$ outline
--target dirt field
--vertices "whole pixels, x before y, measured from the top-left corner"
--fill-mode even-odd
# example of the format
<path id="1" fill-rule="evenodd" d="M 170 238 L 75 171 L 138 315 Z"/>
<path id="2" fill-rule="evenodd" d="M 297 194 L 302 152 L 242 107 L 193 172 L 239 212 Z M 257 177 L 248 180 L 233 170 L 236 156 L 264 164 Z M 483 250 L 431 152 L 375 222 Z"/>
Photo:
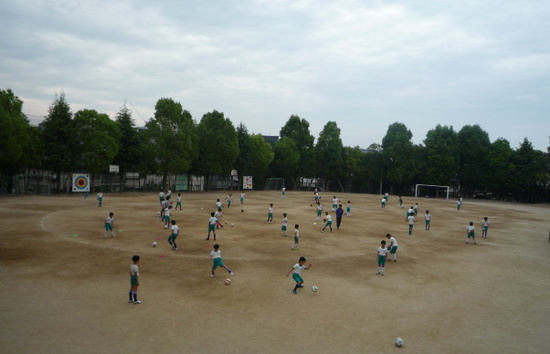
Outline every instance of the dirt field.
<path id="1" fill-rule="evenodd" d="M 84 200 L 81 195 L 0 197 L 0 282 L 0 353 L 382 353 L 544 353 L 550 347 L 550 278 L 549 205 L 532 205 L 466 200 L 461 211 L 456 211 L 456 201 L 405 198 L 405 207 L 418 203 L 421 207 L 412 237 L 407 235 L 404 210 L 397 207 L 397 197 L 392 195 L 386 208 L 381 210 L 378 195 L 336 194 L 342 201 L 352 200 L 352 216 L 343 220 L 340 231 L 320 233 L 321 223 L 314 225 L 315 207 L 310 207 L 312 193 L 288 192 L 285 200 L 276 192 L 248 192 L 242 209 L 236 192 L 232 208 L 224 210 L 225 227 L 217 232 L 224 262 L 234 270 L 230 287 L 222 283 L 229 276 L 222 269 L 211 279 L 209 255 L 214 242 L 205 240 L 208 218 L 217 197 L 223 200 L 226 193 L 183 193 L 183 211 L 172 212 L 180 227 L 179 250 L 172 251 L 166 241 L 168 234 L 157 216 L 159 206 L 157 194 L 104 194 L 104 206 L 99 208 L 94 197 Z M 398 263 L 387 264 L 385 276 L 376 275 L 376 249 L 386 233 L 394 234 L 399 244 Z M 128 268 L 133 254 L 140 254 L 140 305 L 128 304 Z M 303 274 L 305 288 L 292 295 L 293 279 L 285 275 L 303 254 L 314 266 Z M 103 222 L 109 211 L 114 211 L 116 237 L 103 239 Z M 300 223 L 302 251 L 291 251 L 293 224 Z M 478 244 L 465 244 L 465 226 L 474 220 Z M 289 237 L 283 237 L 279 229 L 283 211 L 289 214 Z M 489 238 L 480 238 L 482 217 L 490 218 Z M 270 202 L 275 203 L 274 224 L 266 224 L 266 211 Z M 424 231 L 423 214 L 428 208 L 432 215 L 431 231 Z M 404 339 L 404 347 L 396 348 L 392 341 L 398 336 Z M 333 194 L 322 193 L 325 211 Z M 310 289 L 313 284 L 320 288 L 315 294 Z M 150 247 L 155 240 L 160 246 Z"/>

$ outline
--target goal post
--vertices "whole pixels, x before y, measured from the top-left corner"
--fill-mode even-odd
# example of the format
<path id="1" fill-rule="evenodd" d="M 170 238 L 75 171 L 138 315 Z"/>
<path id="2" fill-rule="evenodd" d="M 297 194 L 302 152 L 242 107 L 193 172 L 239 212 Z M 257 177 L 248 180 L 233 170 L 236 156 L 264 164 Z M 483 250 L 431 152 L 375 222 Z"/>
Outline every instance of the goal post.
<path id="1" fill-rule="evenodd" d="M 415 197 L 423 197 L 421 196 L 440 198 L 442 193 L 447 201 L 449 199 L 450 191 L 450 186 L 439 185 L 419 184 L 415 184 Z"/>
<path id="2" fill-rule="evenodd" d="M 284 179 L 282 178 L 268 178 L 266 181 L 265 191 L 266 190 L 281 190 L 284 186 Z"/>

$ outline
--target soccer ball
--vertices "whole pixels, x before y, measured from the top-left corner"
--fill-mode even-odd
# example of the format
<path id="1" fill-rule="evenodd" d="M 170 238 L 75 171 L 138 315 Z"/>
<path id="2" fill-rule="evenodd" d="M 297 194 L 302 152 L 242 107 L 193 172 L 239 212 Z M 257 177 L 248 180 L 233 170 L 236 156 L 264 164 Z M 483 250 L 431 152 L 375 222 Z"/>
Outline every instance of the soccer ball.
<path id="1" fill-rule="evenodd" d="M 314 222 L 313 225 L 316 225 L 316 222 Z"/>
<path id="2" fill-rule="evenodd" d="M 235 226 L 233 225 L 235 224 L 231 223 L 231 227 Z"/>
<path id="3" fill-rule="evenodd" d="M 318 287 L 314 285 L 313 285 L 311 289 L 312 289 L 313 292 L 317 292 L 318 291 Z"/>
<path id="4" fill-rule="evenodd" d="M 225 279 L 224 284 L 226 285 L 230 285 L 231 284 L 231 280 L 228 278 L 229 279 Z"/>
<path id="5" fill-rule="evenodd" d="M 157 242 L 153 242 L 152 245 L 152 247 L 156 247 L 157 246 Z"/>
<path id="6" fill-rule="evenodd" d="M 403 344 L 403 339 L 399 337 L 398 336 L 395 340 L 395 344 L 397 347 L 401 347 Z"/>
<path id="7" fill-rule="evenodd" d="M 159 212 L 158 211 L 157 216 L 160 216 L 162 214 Z"/>

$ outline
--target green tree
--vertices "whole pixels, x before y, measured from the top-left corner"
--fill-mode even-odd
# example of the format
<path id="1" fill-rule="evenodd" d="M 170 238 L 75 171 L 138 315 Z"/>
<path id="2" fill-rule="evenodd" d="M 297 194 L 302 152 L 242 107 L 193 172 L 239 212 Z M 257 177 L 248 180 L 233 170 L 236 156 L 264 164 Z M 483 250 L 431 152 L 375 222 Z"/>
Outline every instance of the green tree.
<path id="1" fill-rule="evenodd" d="M 204 114 L 197 127 L 197 132 L 199 140 L 199 153 L 200 159 L 198 159 L 195 168 L 197 172 L 206 176 L 207 183 L 206 188 L 209 189 L 211 176 L 216 175 L 229 176 L 236 160 L 239 154 L 239 143 L 236 130 L 230 120 L 222 113 L 215 110 L 212 112 Z"/>
<path id="2" fill-rule="evenodd" d="M 299 153 L 299 161 L 298 168 L 292 177 L 296 182 L 298 177 L 314 177 L 315 168 L 314 137 L 310 134 L 309 127 L 309 123 L 307 120 L 303 119 L 296 115 L 292 115 L 284 126 L 280 129 L 280 135 L 281 139 L 288 138 L 293 140 Z"/>
<path id="3" fill-rule="evenodd" d="M 544 160 L 544 154 L 540 151 L 535 150 L 529 140 L 526 137 L 517 150 L 513 153 L 512 158 L 514 169 L 511 175 L 511 179 L 513 183 L 513 188 L 516 200 L 520 202 L 538 202 L 542 201 L 541 197 L 544 195 L 548 182 L 548 172 Z"/>
<path id="4" fill-rule="evenodd" d="M 176 174 L 187 172 L 191 169 L 193 161 L 197 158 L 198 149 L 195 125 L 190 113 L 182 108 L 181 104 L 170 98 L 160 98 L 155 105 L 155 116 L 146 123 L 146 130 L 143 135 L 145 152 L 144 157 L 145 158 L 144 165 L 148 173 L 158 173 L 163 176 L 162 189 L 167 189 L 168 174 Z"/>
<path id="5" fill-rule="evenodd" d="M 5 90 L 0 90 L 0 191 L 4 188 L 12 190 L 12 175 L 21 170 L 24 165 L 24 151 L 30 140 L 28 132 L 29 126 L 28 122 L 22 111 L 23 102 L 9 89 Z"/>
<path id="6" fill-rule="evenodd" d="M 255 135 L 251 135 L 252 151 L 253 151 L 252 162 L 252 174 L 254 177 L 254 181 L 255 189 L 263 189 L 267 169 L 269 165 L 274 159 L 274 153 L 271 144 L 266 141 L 262 135 L 258 134 L 253 134 Z"/>
<path id="7" fill-rule="evenodd" d="M 77 150 L 78 143 L 73 120 L 73 116 L 70 110 L 70 107 L 65 98 L 63 91 L 54 101 L 49 108 L 49 112 L 45 119 L 40 125 L 41 128 L 45 154 L 44 159 L 44 167 L 50 171 L 56 173 L 57 192 L 61 192 L 62 173 L 70 173 L 75 165 L 77 160 Z"/>
<path id="8" fill-rule="evenodd" d="M 289 138 L 282 138 L 277 142 L 273 148 L 274 157 L 271 166 L 271 171 L 273 176 L 283 178 L 286 180 L 293 180 L 295 177 L 299 166 L 300 158 L 300 154 L 294 140 Z"/>
<path id="9" fill-rule="evenodd" d="M 336 122 L 328 121 L 320 133 L 319 138 L 315 147 L 318 176 L 323 178 L 325 184 L 324 187 L 327 191 L 327 184 L 331 181 L 338 181 L 342 190 L 343 188 L 340 180 L 343 175 L 343 145 L 340 136 L 340 130 L 338 127 Z"/>
<path id="10" fill-rule="evenodd" d="M 106 171 L 116 155 L 119 147 L 120 131 L 117 123 L 111 120 L 107 114 L 101 114 L 94 110 L 84 109 L 75 113 L 73 124 L 76 132 L 78 143 L 77 151 L 78 161 L 77 166 L 91 173 L 93 182 L 96 174 Z M 94 187 L 92 184 L 92 191 Z"/>
<path id="11" fill-rule="evenodd" d="M 459 154 L 458 139 L 458 135 L 454 130 L 452 126 L 442 126 L 438 124 L 435 129 L 429 130 L 424 141 L 425 149 L 424 157 L 425 157 L 424 177 L 423 183 L 441 185 L 451 185 L 455 179 L 457 174 Z"/>
<path id="12" fill-rule="evenodd" d="M 344 169 L 348 178 L 346 182 L 346 188 L 345 188 L 347 192 L 354 192 L 361 189 L 359 189 L 361 186 L 361 181 L 366 179 L 366 169 L 364 168 L 365 156 L 366 154 L 357 146 L 353 148 L 349 147 L 344 147 Z"/>
<path id="13" fill-rule="evenodd" d="M 7 167 L 13 168 L 19 165 L 22 158 L 24 148 L 29 139 L 27 132 L 28 122 L 25 116 L 22 112 L 22 108 L 23 102 L 10 90 L 0 90 L 0 165 L 3 171 Z"/>
<path id="14" fill-rule="evenodd" d="M 412 132 L 402 123 L 397 122 L 390 125 L 382 141 L 383 169 L 383 177 L 390 186 L 390 193 L 401 194 L 410 189 L 412 183 L 412 179 L 415 174 L 415 166 L 413 156 Z"/>
<path id="15" fill-rule="evenodd" d="M 490 145 L 488 133 L 481 129 L 480 125 L 466 125 L 458 132 L 459 148 L 459 164 L 458 175 L 461 187 L 465 195 L 469 195 L 479 189 L 486 189 L 486 163 L 487 155 Z"/>
<path id="16" fill-rule="evenodd" d="M 239 154 L 235 162 L 235 167 L 239 174 L 241 181 L 243 176 L 252 174 L 253 152 L 251 137 L 245 125 L 242 123 L 236 128 L 239 150 Z"/>
<path id="17" fill-rule="evenodd" d="M 139 139 L 138 133 L 131 115 L 131 111 L 124 105 L 117 114 L 116 119 L 120 133 L 119 147 L 117 155 L 114 157 L 113 162 L 115 165 L 119 165 L 119 171 L 122 177 L 121 190 L 125 180 L 126 172 L 135 172 L 139 171 L 144 151 L 141 139 Z"/>
<path id="18" fill-rule="evenodd" d="M 507 199 L 512 188 L 511 174 L 514 168 L 512 162 L 513 151 L 508 141 L 504 139 L 500 138 L 490 145 L 487 156 L 487 160 L 486 171 L 490 171 L 487 174 L 486 185 L 488 190 L 492 192 L 497 199 Z"/>

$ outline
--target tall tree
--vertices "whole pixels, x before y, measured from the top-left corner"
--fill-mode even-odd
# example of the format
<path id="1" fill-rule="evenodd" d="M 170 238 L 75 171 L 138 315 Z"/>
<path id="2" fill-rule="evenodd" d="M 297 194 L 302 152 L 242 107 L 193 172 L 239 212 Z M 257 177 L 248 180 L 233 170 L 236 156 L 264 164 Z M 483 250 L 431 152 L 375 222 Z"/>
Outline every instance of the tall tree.
<path id="1" fill-rule="evenodd" d="M 271 144 L 265 140 L 263 136 L 259 134 L 255 134 L 251 136 L 252 149 L 253 153 L 252 158 L 252 174 L 255 180 L 254 184 L 258 189 L 262 189 L 264 186 L 264 182 L 268 165 L 273 161 L 274 155 Z"/>
<path id="2" fill-rule="evenodd" d="M 298 168 L 293 177 L 295 181 L 298 177 L 314 177 L 315 169 L 314 138 L 310 133 L 309 128 L 309 123 L 307 120 L 303 119 L 296 115 L 292 115 L 287 122 L 281 129 L 280 134 L 281 139 L 288 138 L 293 140 L 297 148 L 299 155 L 299 161 Z"/>
<path id="3" fill-rule="evenodd" d="M 511 178 L 516 200 L 520 202 L 538 202 L 542 201 L 541 197 L 544 195 L 548 182 L 548 171 L 544 162 L 544 156 L 542 152 L 535 150 L 529 140 L 526 137 L 512 156 L 514 167 Z"/>
<path id="4" fill-rule="evenodd" d="M 160 98 L 155 105 L 155 116 L 146 123 L 146 130 L 143 136 L 145 145 L 147 162 L 149 172 L 159 173 L 163 176 L 162 189 L 167 189 L 168 174 L 176 174 L 187 172 L 191 169 L 193 161 L 196 159 L 198 150 L 195 126 L 191 115 L 187 110 L 183 110 L 182 105 L 170 98 Z"/>
<path id="5" fill-rule="evenodd" d="M 300 158 L 300 154 L 294 140 L 289 138 L 283 138 L 277 142 L 273 148 L 274 157 L 271 166 L 271 171 L 274 176 L 286 179 L 286 181 L 291 180 L 293 181 L 299 166 Z"/>
<path id="6" fill-rule="evenodd" d="M 242 176 L 252 174 L 253 154 L 253 148 L 252 144 L 251 137 L 246 127 L 242 122 L 236 129 L 239 149 L 239 154 L 235 162 L 235 166 L 242 181 Z"/>
<path id="7" fill-rule="evenodd" d="M 23 167 L 24 151 L 29 141 L 28 129 L 29 125 L 25 116 L 22 112 L 22 108 L 23 102 L 9 89 L 7 90 L 0 90 L 0 182 L 6 189 L 11 190 L 12 175 L 17 172 Z M 3 188 L 0 185 L 0 192 Z"/>
<path id="8" fill-rule="evenodd" d="M 509 194 L 512 190 L 511 174 L 513 170 L 512 158 L 513 152 L 508 141 L 504 139 L 500 138 L 490 145 L 487 156 L 487 161 L 486 170 L 491 172 L 487 174 L 486 184 L 487 189 L 493 193 L 498 199 L 506 199 L 511 196 Z"/>
<path id="9" fill-rule="evenodd" d="M 390 184 L 390 193 L 395 193 L 400 194 L 409 189 L 411 185 L 413 177 L 415 173 L 415 168 L 413 156 L 412 132 L 402 123 L 395 122 L 389 126 L 387 132 L 382 141 L 383 169 L 383 176 L 386 182 Z"/>
<path id="10" fill-rule="evenodd" d="M 99 173 L 106 171 L 117 153 L 119 147 L 120 131 L 117 123 L 111 120 L 107 114 L 101 114 L 94 110 L 84 109 L 75 113 L 73 122 L 78 140 L 78 145 L 76 154 L 78 157 L 78 162 L 77 166 L 92 174 L 92 181 L 94 180 L 93 176 Z"/>
<path id="11" fill-rule="evenodd" d="M 366 169 L 364 168 L 365 156 L 366 154 L 357 146 L 353 148 L 349 147 L 344 147 L 344 169 L 349 179 L 345 181 L 347 187 L 345 188 L 347 192 L 354 192 L 361 189 L 361 181 L 367 178 L 365 173 Z"/>
<path id="12" fill-rule="evenodd" d="M 124 184 L 126 173 L 131 171 L 138 172 L 143 152 L 142 144 L 137 131 L 129 109 L 124 105 L 117 114 L 116 119 L 120 133 L 119 148 L 117 155 L 113 158 L 113 163 L 119 166 L 119 171 L 123 179 L 123 183 L 121 183 L 121 189 Z"/>
<path id="13" fill-rule="evenodd" d="M 487 184 L 486 181 L 486 161 L 490 143 L 488 133 L 481 129 L 480 125 L 466 125 L 458 132 L 459 148 L 459 165 L 458 174 L 461 187 L 465 195 L 469 195 L 479 189 L 485 189 Z"/>
<path id="14" fill-rule="evenodd" d="M 75 164 L 77 157 L 77 152 L 76 150 L 78 145 L 77 138 L 74 127 L 73 116 L 70 107 L 65 98 L 63 91 L 54 101 L 49 108 L 49 112 L 44 121 L 40 124 L 44 146 L 45 155 L 44 162 L 44 167 L 50 171 L 56 173 L 57 192 L 61 192 L 61 174 L 71 172 Z"/>
<path id="15" fill-rule="evenodd" d="M 206 176 L 207 185 L 206 188 L 209 189 L 210 179 L 212 175 L 220 175 L 229 176 L 236 160 L 239 154 L 239 144 L 236 131 L 231 121 L 227 118 L 225 118 L 223 113 L 215 111 L 204 114 L 201 120 L 197 126 L 197 132 L 199 140 L 199 153 L 200 159 L 197 160 L 196 167 L 196 171 Z"/>
<path id="16" fill-rule="evenodd" d="M 330 121 L 325 124 L 323 129 L 320 133 L 319 138 L 315 147 L 318 176 L 324 179 L 325 189 L 327 188 L 326 183 L 332 181 L 338 181 L 342 189 L 343 187 L 340 180 L 343 175 L 343 145 L 340 136 L 340 130 L 338 127 L 336 122 Z"/>
<path id="17" fill-rule="evenodd" d="M 441 185 L 451 185 L 457 174 L 459 154 L 458 139 L 458 135 L 454 130 L 452 126 L 442 126 L 438 124 L 435 128 L 429 131 L 424 141 L 425 149 L 425 163 L 424 176 L 425 180 L 422 183 Z"/>

